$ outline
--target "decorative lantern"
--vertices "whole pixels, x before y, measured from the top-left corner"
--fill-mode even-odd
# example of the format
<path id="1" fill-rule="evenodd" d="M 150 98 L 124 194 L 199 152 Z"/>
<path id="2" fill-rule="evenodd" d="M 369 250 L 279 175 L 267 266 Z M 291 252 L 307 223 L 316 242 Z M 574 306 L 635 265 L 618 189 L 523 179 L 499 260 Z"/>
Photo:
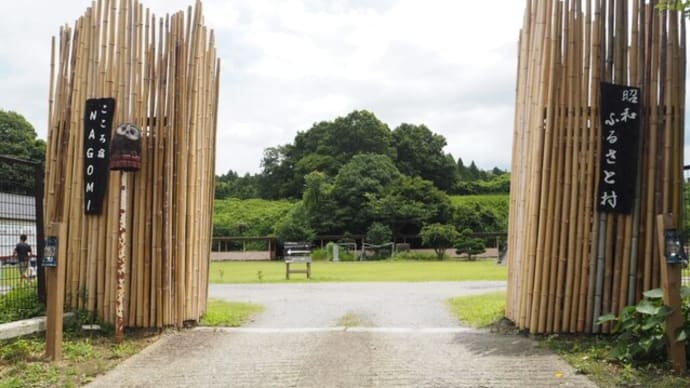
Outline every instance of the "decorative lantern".
<path id="1" fill-rule="evenodd" d="M 114 136 L 111 142 L 111 147 L 110 170 L 133 171 L 138 171 L 141 166 L 141 130 L 132 123 L 124 123 L 117 128 Z"/>
<path id="2" fill-rule="evenodd" d="M 680 233 L 675 229 L 667 229 L 664 234 L 665 246 L 664 253 L 666 257 L 668 264 L 680 264 L 687 268 L 688 258 L 685 252 L 683 242 Z"/>

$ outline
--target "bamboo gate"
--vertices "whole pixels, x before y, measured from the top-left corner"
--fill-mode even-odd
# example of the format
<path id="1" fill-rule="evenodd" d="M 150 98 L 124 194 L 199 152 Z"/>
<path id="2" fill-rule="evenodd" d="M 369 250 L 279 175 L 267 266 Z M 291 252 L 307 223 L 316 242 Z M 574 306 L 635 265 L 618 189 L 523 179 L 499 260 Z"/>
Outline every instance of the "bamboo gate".
<path id="1" fill-rule="evenodd" d="M 635 0 L 528 0 L 520 37 L 510 204 L 507 315 L 519 328 L 538 333 L 610 331 L 610 327 L 595 324 L 597 317 L 609 312 L 619 313 L 625 306 L 640 301 L 643 291 L 660 286 L 660 260 L 656 245 L 655 216 L 664 213 L 681 214 L 686 45 L 684 19 L 680 13 L 655 10 L 655 1 Z M 599 81 L 642 87 L 639 155 L 632 215 L 599 214 L 597 207 L 601 126 L 599 112 Z"/>
<path id="2" fill-rule="evenodd" d="M 182 326 L 186 320 L 198 320 L 206 308 L 214 178 L 216 123 L 220 62 L 216 57 L 213 31 L 205 28 L 200 1 L 192 8 L 159 18 L 135 0 L 97 0 L 70 26 L 61 26 L 57 42 L 52 38 L 49 104 L 49 127 L 46 164 L 46 222 L 65 222 L 68 228 L 67 248 L 66 267 L 65 302 L 67 307 L 94 312 L 104 322 L 113 323 L 115 319 L 116 262 L 118 249 L 119 171 L 111 172 L 101 215 L 84 215 L 84 162 L 83 151 L 85 101 L 89 98 L 113 97 L 116 101 L 113 128 L 126 121 L 141 127 L 141 171 L 127 175 L 129 189 L 127 229 L 128 250 L 125 283 L 124 324 L 133 327 Z"/>

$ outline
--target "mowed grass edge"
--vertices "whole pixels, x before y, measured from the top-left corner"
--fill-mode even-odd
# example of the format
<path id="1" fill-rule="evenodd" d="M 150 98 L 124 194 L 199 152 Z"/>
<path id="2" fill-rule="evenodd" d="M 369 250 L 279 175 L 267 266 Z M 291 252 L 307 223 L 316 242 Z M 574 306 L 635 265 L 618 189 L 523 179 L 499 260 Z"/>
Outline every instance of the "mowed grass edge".
<path id="1" fill-rule="evenodd" d="M 208 299 L 207 311 L 200 319 L 200 325 L 207 326 L 239 327 L 250 320 L 253 316 L 265 310 L 263 306 L 249 303 L 233 302 L 216 299 Z"/>
<path id="2" fill-rule="evenodd" d="M 285 263 L 281 261 L 266 261 L 246 262 L 228 261 L 211 263 L 209 277 L 210 283 L 269 283 L 292 282 L 352 282 L 375 281 L 406 281 L 410 282 L 437 281 L 507 280 L 507 266 L 497 265 L 495 259 L 472 261 L 387 261 L 353 262 L 312 262 L 312 277 L 309 281 L 304 274 L 291 274 L 291 280 L 285 280 Z M 307 264 L 295 263 L 290 266 L 294 269 L 303 269 Z"/>
<path id="3" fill-rule="evenodd" d="M 460 321 L 472 327 L 479 328 L 490 326 L 504 317 L 506 305 L 506 292 L 504 291 L 490 293 L 458 297 L 449 299 L 448 303 L 451 310 Z"/>

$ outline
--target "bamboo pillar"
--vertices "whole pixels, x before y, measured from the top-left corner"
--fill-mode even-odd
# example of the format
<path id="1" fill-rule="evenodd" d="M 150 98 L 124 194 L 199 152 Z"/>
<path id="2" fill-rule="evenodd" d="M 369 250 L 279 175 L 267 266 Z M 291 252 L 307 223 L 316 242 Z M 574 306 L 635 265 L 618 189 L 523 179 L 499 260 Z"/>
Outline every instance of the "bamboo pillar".
<path id="1" fill-rule="evenodd" d="M 597 316 L 610 312 L 619 313 L 625 305 L 636 302 L 643 291 L 659 285 L 660 275 L 655 238 L 654 216 L 661 213 L 681 213 L 684 94 L 685 36 L 684 19 L 676 12 L 658 12 L 651 1 L 630 2 L 609 0 L 535 1 L 527 0 L 525 10 L 524 24 L 520 34 L 511 186 L 508 264 L 509 268 L 506 315 L 520 327 L 536 333 L 609 331 L 596 325 Z M 637 162 L 637 185 L 633 194 L 633 212 L 627 215 L 599 214 L 598 209 L 600 135 L 599 83 L 604 80 L 642 88 L 639 154 Z"/>
<path id="2" fill-rule="evenodd" d="M 117 294 L 118 212 L 121 199 L 132 212 L 124 221 L 129 244 L 123 253 L 126 260 L 122 317 L 125 326 L 155 327 L 180 326 L 187 320 L 197 320 L 206 308 L 213 188 L 220 66 L 214 46 L 213 32 L 204 26 L 201 0 L 185 11 L 158 18 L 136 0 L 96 0 L 71 27 L 64 26 L 52 43 L 46 178 L 46 222 L 65 222 L 67 226 L 66 305 L 72 308 L 87 308 L 109 324 L 115 322 Z M 119 173 L 113 173 L 107 188 L 102 215 L 83 214 L 84 182 L 82 168 L 83 108 L 87 98 L 113 97 L 117 101 L 113 128 L 127 120 L 142 129 L 141 172 L 124 178 L 131 195 L 121 197 L 118 185 Z"/>

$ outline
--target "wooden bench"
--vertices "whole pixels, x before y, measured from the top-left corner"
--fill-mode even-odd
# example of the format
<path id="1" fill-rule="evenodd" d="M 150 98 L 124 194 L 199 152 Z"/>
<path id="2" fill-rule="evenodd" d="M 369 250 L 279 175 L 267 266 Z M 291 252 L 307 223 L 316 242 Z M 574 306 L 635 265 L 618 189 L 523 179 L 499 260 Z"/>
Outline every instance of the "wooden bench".
<path id="1" fill-rule="evenodd" d="M 306 274 L 307 278 L 311 279 L 311 264 L 312 260 L 311 255 L 311 245 L 308 243 L 298 242 L 300 243 L 290 242 L 286 242 L 284 245 L 284 258 L 286 266 L 286 280 L 290 280 L 290 273 L 302 273 Z M 306 269 L 291 269 L 291 265 L 296 263 L 302 263 L 306 264 Z"/>

